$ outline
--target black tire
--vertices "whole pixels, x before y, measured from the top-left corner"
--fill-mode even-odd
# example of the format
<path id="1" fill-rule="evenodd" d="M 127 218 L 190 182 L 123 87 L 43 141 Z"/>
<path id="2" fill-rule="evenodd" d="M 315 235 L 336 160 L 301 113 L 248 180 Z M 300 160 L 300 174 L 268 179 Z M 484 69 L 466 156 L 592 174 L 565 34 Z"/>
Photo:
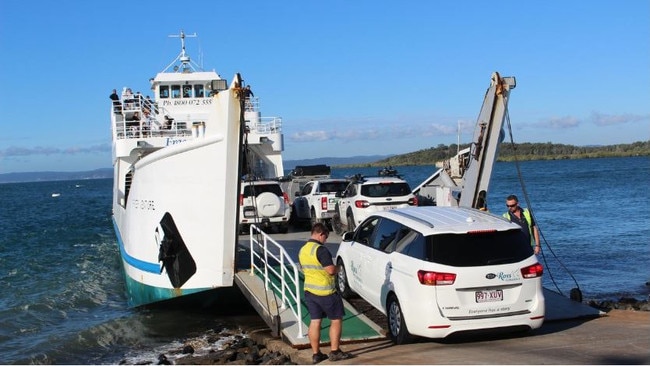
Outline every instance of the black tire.
<path id="1" fill-rule="evenodd" d="M 317 219 L 316 216 L 315 210 L 312 208 L 310 211 L 310 228 L 314 226 L 313 225 L 319 222 L 321 222 L 321 220 Z"/>
<path id="2" fill-rule="evenodd" d="M 291 205 L 291 210 L 290 214 L 289 223 L 293 225 L 296 225 L 298 222 L 297 218 L 295 205 Z"/>
<path id="3" fill-rule="evenodd" d="M 340 235 L 343 233 L 341 220 L 339 212 L 339 209 L 338 202 L 335 207 L 335 213 L 332 218 L 331 221 L 332 228 L 334 232 L 338 235 Z"/>
<path id="4" fill-rule="evenodd" d="M 401 307 L 397 298 L 395 295 L 391 294 L 387 300 L 387 318 L 388 332 L 391 339 L 397 345 L 408 343 L 411 338 L 411 336 L 407 329 Z"/>
<path id="5" fill-rule="evenodd" d="M 343 298 L 347 299 L 353 296 L 354 292 L 350 289 L 349 284 L 347 277 L 347 273 L 344 265 L 341 259 L 337 259 L 337 265 L 339 269 L 337 274 L 335 284 L 336 288 L 339 293 Z"/>
<path id="6" fill-rule="evenodd" d="M 355 224 L 353 215 L 350 211 L 347 216 L 347 231 L 349 232 L 353 232 L 355 229 Z"/>

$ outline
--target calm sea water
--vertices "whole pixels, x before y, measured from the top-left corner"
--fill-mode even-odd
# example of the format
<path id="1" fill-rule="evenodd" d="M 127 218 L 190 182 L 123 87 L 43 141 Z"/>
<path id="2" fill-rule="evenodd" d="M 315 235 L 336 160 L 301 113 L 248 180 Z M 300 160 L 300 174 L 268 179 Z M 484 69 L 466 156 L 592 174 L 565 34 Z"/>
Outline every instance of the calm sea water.
<path id="1" fill-rule="evenodd" d="M 119 257 L 111 219 L 112 180 L 96 180 L 0 184 L 0 352 L 0 363 L 108 364 L 126 360 L 131 363 L 155 360 L 157 355 L 188 337 L 200 335 L 211 329 L 236 329 L 263 325 L 254 312 L 246 310 L 233 313 L 215 311 L 139 310 L 127 308 Z M 650 157 L 524 162 L 519 164 L 525 195 L 515 163 L 497 163 L 488 196 L 489 209 L 497 214 L 505 211 L 505 195 L 517 193 L 523 206 L 532 207 L 544 239 L 542 260 L 545 267 L 545 286 L 567 294 L 571 288 L 579 286 L 585 298 L 601 300 L 630 296 L 639 299 L 647 298 L 649 291 L 645 283 L 650 280 Z M 400 167 L 399 172 L 415 187 L 436 169 L 429 167 Z M 376 169 L 333 169 L 333 177 L 344 177 L 360 172 L 367 175 L 376 174 Z"/>

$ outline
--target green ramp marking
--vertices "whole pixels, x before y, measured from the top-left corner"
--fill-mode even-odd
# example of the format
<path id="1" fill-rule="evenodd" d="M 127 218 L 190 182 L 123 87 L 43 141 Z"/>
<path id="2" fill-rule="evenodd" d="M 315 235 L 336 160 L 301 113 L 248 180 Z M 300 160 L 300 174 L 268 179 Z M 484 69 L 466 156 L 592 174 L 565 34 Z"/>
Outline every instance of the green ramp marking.
<path id="1" fill-rule="evenodd" d="M 342 339 L 358 339 L 375 338 L 382 335 L 375 330 L 367 323 L 351 312 L 347 305 L 344 309 Z M 307 331 L 310 321 L 310 317 L 302 296 L 304 292 L 304 276 L 301 272 L 299 275 L 299 289 L 301 296 L 301 306 L 302 322 L 308 327 L 304 330 Z M 321 342 L 329 342 L 329 328 L 331 323 L 329 319 L 323 318 L 321 325 Z M 276 287 L 280 287 L 280 280 L 277 275 L 269 270 L 269 279 Z M 293 277 L 285 272 L 285 282 L 289 283 L 293 283 Z M 269 286 L 276 296 L 281 297 L 281 292 L 272 286 Z M 290 305 L 295 307 L 295 300 L 290 297 L 287 301 Z M 256 270 L 254 274 L 263 281 L 263 275 Z M 280 273 L 280 266 L 270 266 L 278 273 Z"/>

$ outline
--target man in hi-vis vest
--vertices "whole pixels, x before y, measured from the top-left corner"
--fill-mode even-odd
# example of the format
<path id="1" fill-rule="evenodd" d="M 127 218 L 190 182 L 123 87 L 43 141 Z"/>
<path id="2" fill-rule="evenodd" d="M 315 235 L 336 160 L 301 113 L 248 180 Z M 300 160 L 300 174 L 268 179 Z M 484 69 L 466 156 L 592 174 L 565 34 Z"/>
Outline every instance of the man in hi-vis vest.
<path id="1" fill-rule="evenodd" d="M 518 203 L 518 197 L 515 195 L 509 195 L 506 199 L 506 204 L 508 211 L 502 216 L 520 225 L 527 236 L 531 245 L 534 245 L 534 252 L 536 255 L 540 253 L 541 249 L 538 228 L 529 210 L 521 208 Z"/>
<path id="2" fill-rule="evenodd" d="M 327 359 L 331 361 L 336 361 L 353 357 L 350 353 L 343 352 L 339 347 L 342 330 L 342 321 L 344 310 L 342 298 L 335 289 L 335 279 L 338 269 L 334 264 L 331 253 L 324 245 L 329 235 L 329 229 L 322 223 L 315 223 L 312 228 L 310 240 L 299 250 L 299 261 L 305 277 L 304 286 L 304 297 L 311 319 L 308 331 L 308 335 L 313 353 L 312 362 L 315 364 Z M 331 344 L 331 352 L 328 357 L 320 351 L 320 343 L 321 321 L 326 315 L 331 321 L 329 333 Z"/>

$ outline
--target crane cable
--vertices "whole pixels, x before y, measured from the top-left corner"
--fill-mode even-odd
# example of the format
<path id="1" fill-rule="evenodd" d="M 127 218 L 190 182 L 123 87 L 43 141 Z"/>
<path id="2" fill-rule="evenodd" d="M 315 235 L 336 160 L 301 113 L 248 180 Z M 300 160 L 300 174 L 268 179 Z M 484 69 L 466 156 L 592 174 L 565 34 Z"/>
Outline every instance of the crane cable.
<path id="1" fill-rule="evenodd" d="M 512 147 L 514 160 L 525 201 L 531 216 L 536 224 L 541 239 L 553 257 L 568 274 L 576 285 L 576 287 L 570 290 L 570 298 L 578 302 L 582 302 L 582 295 L 579 284 L 574 276 L 556 254 L 544 236 L 539 224 L 539 222 L 535 216 L 525 185 L 518 158 L 516 151 L 516 146 L 514 142 L 508 108 L 505 109 L 507 127 L 510 138 L 510 143 Z M 544 250 L 542 250 L 541 255 L 544 261 L 544 265 L 547 269 L 551 280 L 560 295 L 565 296 L 560 289 L 548 265 L 547 257 Z"/>
<path id="2" fill-rule="evenodd" d="M 251 163 L 252 154 L 248 144 L 249 126 L 246 126 L 245 111 L 247 107 L 247 100 L 238 93 L 240 97 L 240 130 L 243 136 L 241 149 L 240 153 L 244 161 L 239 163 L 246 165 L 240 170 L 245 171 L 245 176 L 242 180 L 250 185 L 251 202 L 254 210 L 254 222 L 249 225 L 249 239 L 251 243 L 249 250 L 251 251 L 252 261 L 250 264 L 250 271 L 253 276 L 255 269 L 263 264 L 268 267 L 268 263 L 263 258 L 267 257 L 266 253 L 261 252 L 265 249 L 259 244 L 264 242 L 262 230 L 259 226 L 260 220 L 258 215 L 257 198 L 257 194 L 254 181 L 258 179 L 254 173 L 254 169 Z M 271 307 L 275 305 L 275 315 L 279 314 L 281 310 L 282 302 L 274 291 L 264 291 L 267 311 L 272 314 Z M 281 322 L 278 315 L 273 316 L 273 326 L 272 333 L 277 333 L 276 336 L 281 336 Z M 251 225 L 256 224 L 258 230 L 252 230 Z M 240 231 L 239 222 L 237 228 L 237 236 L 239 237 Z M 258 245 L 253 247 L 254 240 Z M 243 206 L 239 209 L 243 210 Z M 243 216 L 243 212 L 239 213 Z"/>

